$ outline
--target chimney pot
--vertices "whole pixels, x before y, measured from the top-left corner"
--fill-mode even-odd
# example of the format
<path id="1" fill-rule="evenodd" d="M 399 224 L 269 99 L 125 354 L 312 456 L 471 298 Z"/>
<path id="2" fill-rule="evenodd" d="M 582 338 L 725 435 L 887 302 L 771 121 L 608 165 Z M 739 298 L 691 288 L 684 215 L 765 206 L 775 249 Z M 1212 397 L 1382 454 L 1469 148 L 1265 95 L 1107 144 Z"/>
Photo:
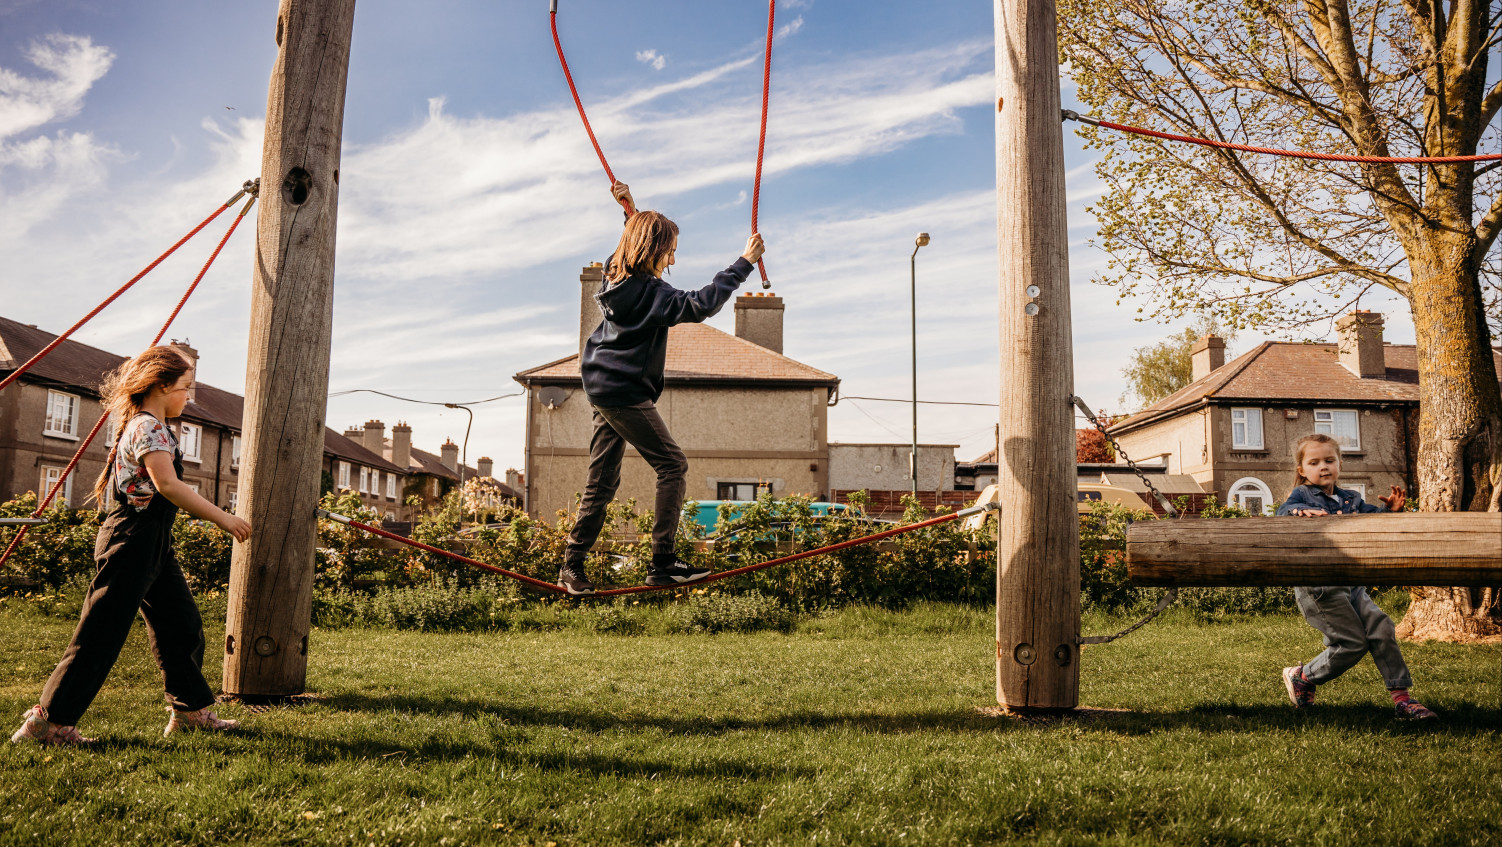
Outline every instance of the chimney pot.
<path id="1" fill-rule="evenodd" d="M 447 438 L 445 442 L 440 449 L 440 457 L 443 465 L 452 471 L 457 471 L 458 467 L 458 460 L 459 446 Z"/>
<path id="2" fill-rule="evenodd" d="M 1225 342 L 1223 338 L 1207 334 L 1196 341 L 1191 350 L 1192 368 L 1192 381 L 1199 381 L 1221 367 L 1225 365 Z"/>
<path id="3" fill-rule="evenodd" d="M 1336 325 L 1338 336 L 1338 354 L 1341 365 L 1360 378 L 1383 378 L 1386 374 L 1383 334 L 1384 320 L 1382 315 L 1364 310 L 1358 310 L 1337 320 Z"/>

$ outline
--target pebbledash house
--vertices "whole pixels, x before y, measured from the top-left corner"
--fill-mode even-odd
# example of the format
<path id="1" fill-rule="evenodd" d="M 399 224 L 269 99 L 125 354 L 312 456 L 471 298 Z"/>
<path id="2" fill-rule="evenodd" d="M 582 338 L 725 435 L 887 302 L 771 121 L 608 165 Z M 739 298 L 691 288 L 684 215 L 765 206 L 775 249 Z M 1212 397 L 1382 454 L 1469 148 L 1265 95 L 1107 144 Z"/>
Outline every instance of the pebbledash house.
<path id="1" fill-rule="evenodd" d="M 1369 502 L 1395 485 L 1414 495 L 1418 439 L 1419 393 L 1416 347 L 1383 343 L 1382 315 L 1358 310 L 1337 320 L 1338 343 L 1265 342 L 1227 363 L 1223 338 L 1204 336 L 1194 345 L 1192 384 L 1109 428 L 1128 453 L 1137 460 L 1159 458 L 1171 473 L 1189 475 L 1222 502 L 1239 504 L 1254 513 L 1268 514 L 1292 490 L 1295 440 L 1310 433 L 1328 433 L 1340 442 L 1343 459 L 1340 487 L 1358 490 Z M 1502 354 L 1494 354 L 1502 372 Z"/>

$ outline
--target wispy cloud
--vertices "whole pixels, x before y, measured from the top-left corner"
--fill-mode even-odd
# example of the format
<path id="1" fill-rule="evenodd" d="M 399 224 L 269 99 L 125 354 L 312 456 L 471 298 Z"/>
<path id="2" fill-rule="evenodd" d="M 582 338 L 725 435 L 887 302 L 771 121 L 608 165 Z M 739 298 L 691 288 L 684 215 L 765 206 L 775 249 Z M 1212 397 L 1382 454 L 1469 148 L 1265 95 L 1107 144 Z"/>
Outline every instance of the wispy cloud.
<path id="1" fill-rule="evenodd" d="M 645 50 L 637 51 L 635 55 L 637 60 L 651 67 L 655 70 L 662 70 L 665 66 L 667 61 L 665 55 L 660 54 L 656 49 L 647 49 Z"/>
<path id="2" fill-rule="evenodd" d="M 77 114 L 82 107 L 85 96 L 95 82 L 106 74 L 114 59 L 114 53 L 84 36 L 58 34 L 34 41 L 24 49 L 23 54 L 29 63 L 47 73 L 46 77 L 28 77 L 8 68 L 0 68 L 0 140 Z"/>

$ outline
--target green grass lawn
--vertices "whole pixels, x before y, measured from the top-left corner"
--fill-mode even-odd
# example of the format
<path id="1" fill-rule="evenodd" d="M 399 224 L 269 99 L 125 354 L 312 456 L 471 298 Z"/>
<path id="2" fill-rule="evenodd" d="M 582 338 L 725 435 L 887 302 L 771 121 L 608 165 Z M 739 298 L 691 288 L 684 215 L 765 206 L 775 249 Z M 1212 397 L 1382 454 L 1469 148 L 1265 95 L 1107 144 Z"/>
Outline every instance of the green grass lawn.
<path id="1" fill-rule="evenodd" d="M 1320 706 L 1297 715 L 1286 701 L 1278 670 L 1318 651 L 1318 635 L 1295 616 L 1206 624 L 1172 614 L 1120 642 L 1087 648 L 1083 656 L 1082 705 L 1123 710 L 1087 719 L 1025 721 L 978 712 L 994 703 L 992 618 L 988 611 L 930 604 L 904 614 L 855 609 L 803 622 L 793 634 L 614 636 L 571 630 L 457 635 L 354 629 L 314 633 L 308 686 L 322 697 L 312 705 L 254 713 L 233 704 L 220 710 L 247 725 L 240 735 L 164 739 L 160 684 L 139 626 L 81 729 L 103 741 L 96 750 L 4 746 L 0 759 L 0 844 L 230 843 L 393 844 L 968 844 L 1495 844 L 1502 840 L 1498 646 L 1404 645 L 1420 695 L 1444 720 L 1426 725 L 1398 724 L 1370 660 L 1320 692 Z M 11 605 L 0 608 L 0 713 L 12 732 L 63 649 L 74 622 Z M 1087 617 L 1087 632 L 1107 632 L 1121 621 Z M 210 681 L 220 675 L 211 649 Z"/>

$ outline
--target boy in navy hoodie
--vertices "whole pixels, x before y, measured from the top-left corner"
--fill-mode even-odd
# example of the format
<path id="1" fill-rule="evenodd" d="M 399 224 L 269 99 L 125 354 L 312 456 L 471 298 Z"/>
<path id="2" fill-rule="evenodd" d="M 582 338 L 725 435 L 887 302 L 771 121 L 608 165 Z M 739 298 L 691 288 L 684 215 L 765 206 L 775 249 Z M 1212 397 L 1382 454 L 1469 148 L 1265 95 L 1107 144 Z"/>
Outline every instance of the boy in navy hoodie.
<path id="1" fill-rule="evenodd" d="M 580 363 L 583 386 L 594 412 L 588 477 L 577 520 L 569 537 L 558 583 L 572 596 L 593 594 L 595 590 L 584 573 L 584 563 L 603 526 L 607 507 L 619 487 L 621 462 L 627 443 L 636 448 L 657 474 L 651 565 L 646 580 L 647 585 L 679 585 L 705 578 L 711 571 L 686 564 L 676 557 L 675 542 L 685 491 L 686 458 L 672 437 L 654 404 L 662 393 L 669 327 L 686 322 L 701 322 L 719 312 L 761 257 L 765 248 L 760 234 L 750 236 L 743 255 L 702 289 L 685 292 L 666 283 L 660 278 L 675 261 L 678 225 L 656 211 L 641 211 L 629 218 L 617 248 L 606 267 L 604 286 L 595 296 L 604 319 L 586 342 Z M 627 185 L 617 182 L 612 189 L 617 200 L 632 201 Z"/>

